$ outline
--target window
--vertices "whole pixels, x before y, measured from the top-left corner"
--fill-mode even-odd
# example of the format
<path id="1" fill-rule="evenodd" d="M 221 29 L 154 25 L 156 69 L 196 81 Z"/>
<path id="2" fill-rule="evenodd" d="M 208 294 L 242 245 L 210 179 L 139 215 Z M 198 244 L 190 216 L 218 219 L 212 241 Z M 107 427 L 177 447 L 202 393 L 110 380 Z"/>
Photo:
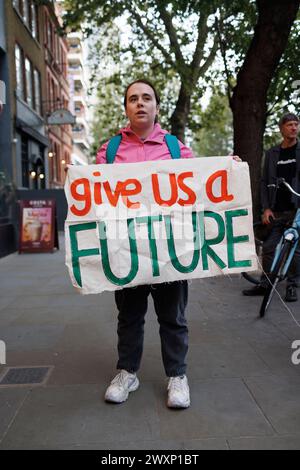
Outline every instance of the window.
<path id="1" fill-rule="evenodd" d="M 42 113 L 41 98 L 41 79 L 40 72 L 36 69 L 33 70 L 32 62 L 26 57 L 24 62 L 24 55 L 22 50 L 18 44 L 16 44 L 15 47 L 16 80 L 16 88 L 17 96 L 26 101 L 29 106 L 36 110 L 39 115 L 43 114 Z"/>
<path id="2" fill-rule="evenodd" d="M 41 83 L 40 74 L 38 70 L 34 69 L 34 106 L 35 104 L 34 108 L 40 116 L 42 114 L 41 103 Z"/>
<path id="3" fill-rule="evenodd" d="M 18 44 L 16 44 L 15 47 L 15 57 L 16 77 L 16 82 L 17 86 L 16 88 L 17 94 L 20 98 L 25 99 L 24 94 L 24 79 L 23 58 L 23 54 L 22 50 Z"/>
<path id="4" fill-rule="evenodd" d="M 54 85 L 55 87 L 53 79 L 51 79 L 50 96 L 50 104 L 49 102 L 51 113 L 54 109 L 54 99 L 55 101 L 54 92 L 55 94 L 54 89 Z"/>
<path id="5" fill-rule="evenodd" d="M 25 58 L 25 66 L 26 86 L 26 100 L 27 104 L 31 107 L 33 107 L 33 92 L 32 73 L 32 65 L 29 59 L 27 58 Z"/>
<path id="6" fill-rule="evenodd" d="M 52 50 L 52 27 L 50 19 L 48 17 L 47 26 L 47 41 L 48 49 Z"/>
<path id="7" fill-rule="evenodd" d="M 36 0 L 13 0 L 13 7 L 17 10 L 23 21 L 31 32 L 33 37 L 37 40 L 39 40 L 38 27 L 38 6 Z"/>
<path id="8" fill-rule="evenodd" d="M 30 26 L 30 9 L 29 0 L 24 0 L 22 1 L 23 5 L 23 19 L 27 26 Z"/>
<path id="9" fill-rule="evenodd" d="M 38 28 L 38 14 L 37 5 L 35 5 L 32 1 L 31 6 L 31 29 L 33 37 L 38 40 L 39 39 Z"/>

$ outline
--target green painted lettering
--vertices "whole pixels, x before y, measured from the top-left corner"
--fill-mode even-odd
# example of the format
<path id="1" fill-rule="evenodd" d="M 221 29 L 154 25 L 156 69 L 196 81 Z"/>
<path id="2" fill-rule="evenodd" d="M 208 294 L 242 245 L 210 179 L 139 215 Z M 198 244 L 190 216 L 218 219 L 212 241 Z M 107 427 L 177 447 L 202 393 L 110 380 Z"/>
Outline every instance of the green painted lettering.
<path id="1" fill-rule="evenodd" d="M 82 288 L 82 283 L 80 267 L 79 258 L 89 256 L 99 255 L 99 250 L 98 248 L 78 250 L 77 232 L 85 230 L 89 230 L 96 229 L 96 222 L 90 222 L 92 223 L 87 223 L 72 225 L 69 226 L 69 230 L 71 249 L 72 263 L 73 273 L 77 283 Z"/>
<path id="2" fill-rule="evenodd" d="M 178 258 L 176 254 L 171 218 L 168 214 L 164 216 L 165 225 L 167 236 L 168 249 L 170 258 L 172 264 L 176 270 L 182 273 L 188 273 L 193 272 L 196 268 L 198 264 L 200 256 L 200 246 L 199 233 L 197 225 L 197 213 L 192 211 L 193 238 L 194 246 L 194 250 L 193 257 L 191 262 L 189 266 L 184 266 L 180 263 Z"/>
<path id="3" fill-rule="evenodd" d="M 136 238 L 135 235 L 134 220 L 135 219 L 131 218 L 127 220 L 127 224 L 129 243 L 131 259 L 131 266 L 130 271 L 128 275 L 122 278 L 120 278 L 113 274 L 110 265 L 108 251 L 108 245 L 106 233 L 106 225 L 104 221 L 100 221 L 98 224 L 98 227 L 100 239 L 100 243 L 102 258 L 102 264 L 104 273 L 108 280 L 114 284 L 119 286 L 123 286 L 131 282 L 135 277 L 137 273 L 138 269 L 138 258 Z"/>
<path id="4" fill-rule="evenodd" d="M 162 221 L 162 215 L 157 215 L 159 216 L 152 216 L 138 217 L 135 219 L 138 224 L 147 223 L 148 233 L 149 244 L 152 266 L 152 272 L 153 276 L 159 276 L 160 274 L 158 261 L 156 241 L 153 226 L 153 222 L 156 221 Z"/>
<path id="5" fill-rule="evenodd" d="M 223 220 L 220 214 L 210 211 L 203 211 L 198 213 L 199 219 L 200 230 L 201 244 L 201 252 L 202 258 L 203 270 L 208 270 L 208 255 L 222 270 L 227 266 L 220 257 L 216 253 L 211 247 L 211 245 L 216 245 L 222 242 L 225 236 L 225 225 Z M 214 219 L 217 223 L 218 227 L 218 235 L 214 238 L 210 239 L 206 239 L 205 228 L 205 223 L 204 218 L 207 217 Z"/>
<path id="6" fill-rule="evenodd" d="M 246 267 L 251 266 L 251 260 L 246 260 L 236 261 L 234 255 L 234 244 L 237 243 L 249 242 L 249 235 L 237 236 L 236 238 L 233 234 L 233 228 L 232 219 L 235 217 L 239 217 L 248 215 L 248 209 L 242 209 L 240 210 L 233 210 L 225 212 L 226 225 L 227 235 L 227 241 L 228 263 L 228 268 L 239 267 Z"/>

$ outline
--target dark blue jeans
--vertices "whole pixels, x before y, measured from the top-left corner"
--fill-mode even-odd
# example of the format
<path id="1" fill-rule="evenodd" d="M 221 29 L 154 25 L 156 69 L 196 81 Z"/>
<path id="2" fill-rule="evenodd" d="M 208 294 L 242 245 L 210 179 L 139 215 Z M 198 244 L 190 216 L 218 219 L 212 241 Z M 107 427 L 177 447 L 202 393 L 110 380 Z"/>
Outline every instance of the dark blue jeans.
<path id="1" fill-rule="evenodd" d="M 153 298 L 156 313 L 160 327 L 161 348 L 163 363 L 167 377 L 182 375 L 186 373 L 186 366 L 185 359 L 188 349 L 188 334 L 187 323 L 185 317 L 185 310 L 188 298 L 188 288 L 187 281 L 176 281 L 174 282 L 139 286 L 115 291 L 115 300 L 119 311 L 118 320 L 118 352 L 119 358 L 117 366 L 118 369 L 124 369 L 130 372 L 136 372 L 139 368 L 142 356 L 143 348 L 145 315 L 147 311 L 149 293 Z"/>

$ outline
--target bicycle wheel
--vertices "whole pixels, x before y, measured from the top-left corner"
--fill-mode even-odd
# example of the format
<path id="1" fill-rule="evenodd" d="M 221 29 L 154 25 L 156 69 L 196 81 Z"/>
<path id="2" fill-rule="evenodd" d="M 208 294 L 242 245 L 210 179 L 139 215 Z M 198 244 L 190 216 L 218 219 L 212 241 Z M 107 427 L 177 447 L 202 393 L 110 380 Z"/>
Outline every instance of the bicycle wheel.
<path id="1" fill-rule="evenodd" d="M 285 241 L 283 245 L 277 261 L 272 272 L 270 273 L 269 280 L 269 284 L 263 299 L 260 310 L 260 317 L 264 316 L 269 306 L 276 288 L 278 282 L 282 279 L 281 274 L 292 247 L 291 243 Z"/>

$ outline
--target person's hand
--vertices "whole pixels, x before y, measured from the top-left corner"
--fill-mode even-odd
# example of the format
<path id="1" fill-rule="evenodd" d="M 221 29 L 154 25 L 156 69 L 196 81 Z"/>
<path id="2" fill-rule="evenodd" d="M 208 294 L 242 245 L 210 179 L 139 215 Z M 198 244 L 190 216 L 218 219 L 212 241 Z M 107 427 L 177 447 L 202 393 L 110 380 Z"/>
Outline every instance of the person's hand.
<path id="1" fill-rule="evenodd" d="M 65 166 L 64 169 L 64 171 L 67 175 L 68 170 L 68 166 Z M 69 163 L 68 165 L 74 165 L 70 163 Z"/>
<path id="2" fill-rule="evenodd" d="M 242 160 L 239 156 L 235 155 L 232 155 L 232 157 L 235 161 L 240 162 L 242 162 Z"/>
<path id="3" fill-rule="evenodd" d="M 271 223 L 275 218 L 275 216 L 272 210 L 270 209 L 265 209 L 263 214 L 262 217 L 262 223 L 265 225 L 267 225 Z"/>

